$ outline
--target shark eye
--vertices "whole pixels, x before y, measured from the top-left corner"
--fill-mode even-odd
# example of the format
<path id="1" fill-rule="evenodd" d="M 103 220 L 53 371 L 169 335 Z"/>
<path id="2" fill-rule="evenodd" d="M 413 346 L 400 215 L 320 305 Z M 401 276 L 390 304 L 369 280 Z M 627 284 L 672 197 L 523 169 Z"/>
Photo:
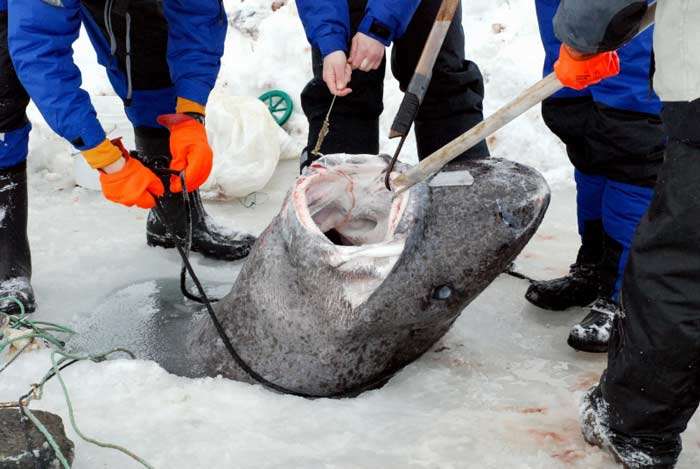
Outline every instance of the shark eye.
<path id="1" fill-rule="evenodd" d="M 433 299 L 443 301 L 448 300 L 451 296 L 453 292 L 452 288 L 447 285 L 436 287 L 432 294 Z"/>

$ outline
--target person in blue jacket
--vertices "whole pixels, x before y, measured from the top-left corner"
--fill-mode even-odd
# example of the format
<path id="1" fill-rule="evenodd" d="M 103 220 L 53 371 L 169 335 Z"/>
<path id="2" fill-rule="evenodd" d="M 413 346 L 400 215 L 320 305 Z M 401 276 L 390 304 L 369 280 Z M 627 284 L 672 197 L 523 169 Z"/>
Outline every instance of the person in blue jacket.
<path id="1" fill-rule="evenodd" d="M 392 71 L 404 92 L 408 86 L 441 4 L 439 0 L 297 0 L 298 10 L 309 41 L 313 47 L 313 78 L 301 93 L 302 106 L 309 122 L 308 146 L 302 157 L 302 168 L 317 158 L 312 153 L 333 97 L 338 96 L 332 112 L 331 130 L 323 142 L 320 153 L 376 154 L 379 150 L 379 117 L 383 110 L 383 91 L 385 68 L 385 48 L 393 43 L 391 63 Z M 418 156 L 422 159 L 483 120 L 482 104 L 484 93 L 483 79 L 477 65 L 465 59 L 465 40 L 460 6 L 450 27 L 434 68 L 433 77 L 415 122 Z M 483 141 L 459 158 L 488 157 L 489 151 Z"/>
<path id="2" fill-rule="evenodd" d="M 104 196 L 115 202 L 152 209 L 160 195 L 164 212 L 178 233 L 169 233 L 151 210 L 147 223 L 147 243 L 152 246 L 175 247 L 173 235 L 184 236 L 188 222 L 179 179 L 157 175 L 150 169 L 165 168 L 184 172 L 192 210 L 192 249 L 218 259 L 237 259 L 246 256 L 253 241 L 252 237 L 217 229 L 204 211 L 197 189 L 206 179 L 212 167 L 212 155 L 204 127 L 205 106 L 219 71 L 227 27 L 227 19 L 221 2 L 214 0 L 0 0 L 0 312 L 17 312 L 17 306 L 9 297 L 18 298 L 29 312 L 34 309 L 34 296 L 30 285 L 31 263 L 26 231 L 27 217 L 26 164 L 30 126 L 24 113 L 30 96 L 52 129 L 80 150 L 90 165 L 99 170 Z M 134 128 L 139 159 L 131 157 L 119 142 L 107 140 L 88 95 L 81 87 L 81 74 L 72 57 L 72 45 L 78 37 L 81 26 L 85 28 L 114 89 L 123 101 L 126 113 Z"/>
<path id="3" fill-rule="evenodd" d="M 566 88 L 543 103 L 542 112 L 546 124 L 564 142 L 569 157 L 575 168 L 578 226 L 582 242 L 577 258 L 568 275 L 559 279 L 532 283 L 525 297 L 535 305 L 546 309 L 561 310 L 576 306 L 592 306 L 588 315 L 571 329 L 568 342 L 574 349 L 591 352 L 606 352 L 614 317 L 619 311 L 620 288 L 635 230 L 650 203 L 666 144 L 666 138 L 660 117 L 661 103 L 651 87 L 652 33 L 650 29 L 619 50 L 621 74 L 580 91 Z M 535 0 L 542 42 L 546 52 L 544 74 L 550 74 L 560 53 L 561 43 L 555 34 L 552 22 L 561 0 Z"/>

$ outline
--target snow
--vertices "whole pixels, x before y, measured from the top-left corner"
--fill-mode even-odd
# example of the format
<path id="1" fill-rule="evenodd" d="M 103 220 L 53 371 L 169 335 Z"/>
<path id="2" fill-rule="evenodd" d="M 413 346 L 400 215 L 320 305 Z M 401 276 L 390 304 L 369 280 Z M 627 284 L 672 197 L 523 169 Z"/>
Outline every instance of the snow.
<path id="1" fill-rule="evenodd" d="M 89 435 L 128 447 L 158 468 L 505 468 L 616 468 L 610 457 L 583 442 L 577 420 L 579 399 L 605 368 L 605 356 L 576 353 L 565 344 L 570 327 L 587 313 L 582 310 L 553 313 L 540 310 L 524 302 L 526 282 L 503 276 L 470 305 L 446 337 L 422 358 L 402 371 L 383 388 L 352 399 L 311 401 L 272 393 L 256 386 L 220 379 L 192 380 L 170 375 L 153 363 L 123 360 L 75 365 L 65 371 L 80 428 Z M 145 246 L 145 211 L 108 204 L 98 193 L 74 187 L 72 149 L 47 128 L 33 108 L 30 168 L 30 235 L 40 319 L 79 325 L 113 292 L 127 289 L 132 302 L 141 293 L 147 295 L 156 279 L 177 278 L 180 264 L 176 253 Z M 226 1 L 233 23 L 245 28 L 245 32 L 231 26 L 218 91 L 234 95 L 256 96 L 271 88 L 286 89 L 300 109 L 298 97 L 311 72 L 309 49 L 292 4 L 271 13 L 268 0 Z M 577 249 L 572 171 L 561 145 L 546 128 L 536 108 L 488 140 L 495 155 L 536 166 L 553 186 L 553 203 L 542 227 L 518 261 L 518 269 L 540 279 L 565 273 Z M 468 52 L 485 72 L 487 95 L 485 108 L 488 115 L 539 78 L 542 58 L 532 0 L 474 0 L 463 4 Z M 240 201 L 207 202 L 208 209 L 222 223 L 261 232 L 279 208 L 299 169 L 296 161 L 281 161 L 268 186 L 254 196 Z M 84 36 L 74 48 L 87 88 L 96 100 L 101 117 L 111 136 L 124 135 L 128 146 L 134 143 L 117 101 Z M 46 350 L 25 355 L 0 376 L 0 401 L 15 399 L 46 372 L 50 362 Z M 76 469 L 140 467 L 122 455 L 86 444 L 67 429 L 76 446 Z M 241 263 L 217 263 L 193 255 L 194 266 L 206 284 L 231 284 Z M 401 98 L 395 80 L 388 75 L 382 129 L 382 151 L 392 151 L 395 144 L 385 137 Z M 700 431 L 695 417 L 684 436 L 686 442 L 679 469 L 700 467 Z M 53 381 L 33 407 L 57 413 L 67 422 L 67 411 L 57 382 Z M 300 144 L 307 129 L 302 113 L 298 112 L 285 127 Z M 138 317 L 127 313 L 114 318 L 114 329 L 138 327 Z M 407 162 L 414 162 L 415 143 L 409 140 L 403 154 Z M 149 305 L 141 313 L 147 317 Z"/>

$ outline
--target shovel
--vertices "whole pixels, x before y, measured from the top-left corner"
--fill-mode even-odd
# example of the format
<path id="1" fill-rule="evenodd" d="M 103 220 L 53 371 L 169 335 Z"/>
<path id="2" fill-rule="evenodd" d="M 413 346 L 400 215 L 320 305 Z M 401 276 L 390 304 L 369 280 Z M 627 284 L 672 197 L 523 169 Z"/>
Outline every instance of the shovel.
<path id="1" fill-rule="evenodd" d="M 391 183 L 397 195 L 404 192 L 416 184 L 430 177 L 438 172 L 448 163 L 497 131 L 536 105 L 563 88 L 555 73 L 552 73 L 526 90 L 515 99 L 497 111 L 488 118 L 435 152 L 415 166 L 394 178 Z M 649 6 L 642 20 L 637 36 L 653 25 L 656 11 L 656 3 Z"/>

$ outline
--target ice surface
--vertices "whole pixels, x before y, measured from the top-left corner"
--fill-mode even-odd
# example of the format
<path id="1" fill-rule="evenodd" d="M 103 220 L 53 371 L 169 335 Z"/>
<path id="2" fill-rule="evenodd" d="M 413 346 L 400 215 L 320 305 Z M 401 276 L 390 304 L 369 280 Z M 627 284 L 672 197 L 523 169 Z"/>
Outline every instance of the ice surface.
<path id="1" fill-rule="evenodd" d="M 80 426 L 87 434 L 128 447 L 159 468 L 177 469 L 208 468 L 402 468 L 614 468 L 611 458 L 584 443 L 577 422 L 578 399 L 585 389 L 596 382 L 605 365 L 605 356 L 576 353 L 565 344 L 570 327 L 588 312 L 579 309 L 551 314 L 528 305 L 523 299 L 527 283 L 503 276 L 469 306 L 450 333 L 432 351 L 394 377 L 384 388 L 347 400 L 307 400 L 273 394 L 259 387 L 221 379 L 189 379 L 172 376 L 152 362 L 117 360 L 106 363 L 77 365 L 65 371 Z M 153 280 L 177 277 L 180 265 L 177 253 L 145 246 L 145 211 L 123 208 L 101 200 L 100 194 L 73 187 L 71 146 L 54 136 L 34 111 L 30 162 L 30 235 L 40 319 L 78 325 L 89 320 L 106 296 L 129 285 L 142 285 L 127 292 L 131 300 L 143 300 L 143 311 L 114 311 L 114 323 L 127 330 L 135 318 L 148 319 Z M 538 110 L 533 110 L 488 140 L 495 155 L 532 165 L 543 171 L 553 188 L 552 206 L 538 234 L 517 261 L 519 269 L 540 279 L 566 273 L 577 249 L 572 171 L 561 144 L 547 131 Z M 486 79 L 485 109 L 487 116 L 540 77 L 542 58 L 532 0 L 475 0 L 463 4 L 468 54 L 478 63 Z M 298 96 L 310 74 L 309 50 L 292 1 L 273 14 L 262 15 L 256 29 L 257 39 L 231 26 L 219 86 L 225 93 L 256 96 L 268 88 L 285 88 L 299 105 Z M 219 222 L 261 232 L 278 209 L 299 170 L 296 161 L 282 162 L 255 205 L 248 209 L 237 201 L 206 205 Z M 0 376 L 0 401 L 15 399 L 49 369 L 48 353 L 39 351 L 23 357 Z M 69 437 L 76 442 L 76 469 L 131 469 L 139 466 L 117 453 L 85 444 L 69 429 Z M 206 284 L 233 282 L 241 263 L 215 263 L 193 255 L 194 266 Z M 85 69 L 84 86 L 95 98 L 111 102 L 114 117 L 121 112 L 102 70 L 95 66 Z M 396 144 L 385 137 L 401 98 L 396 81 L 387 76 L 385 107 L 382 122 L 382 152 L 392 152 Z M 700 434 L 697 417 L 690 421 L 679 469 L 700 468 Z M 67 411 L 57 382 L 53 381 L 33 407 L 57 413 L 67 422 Z M 243 8 L 266 10 L 263 0 L 225 1 L 230 13 Z M 298 113 L 286 127 L 295 138 L 302 139 L 305 131 L 304 117 Z M 80 63 L 94 62 L 94 54 L 82 38 L 75 50 Z M 415 158 L 415 144 L 412 139 L 402 151 L 407 162 Z M 113 130 L 109 116 L 104 127 Z"/>

